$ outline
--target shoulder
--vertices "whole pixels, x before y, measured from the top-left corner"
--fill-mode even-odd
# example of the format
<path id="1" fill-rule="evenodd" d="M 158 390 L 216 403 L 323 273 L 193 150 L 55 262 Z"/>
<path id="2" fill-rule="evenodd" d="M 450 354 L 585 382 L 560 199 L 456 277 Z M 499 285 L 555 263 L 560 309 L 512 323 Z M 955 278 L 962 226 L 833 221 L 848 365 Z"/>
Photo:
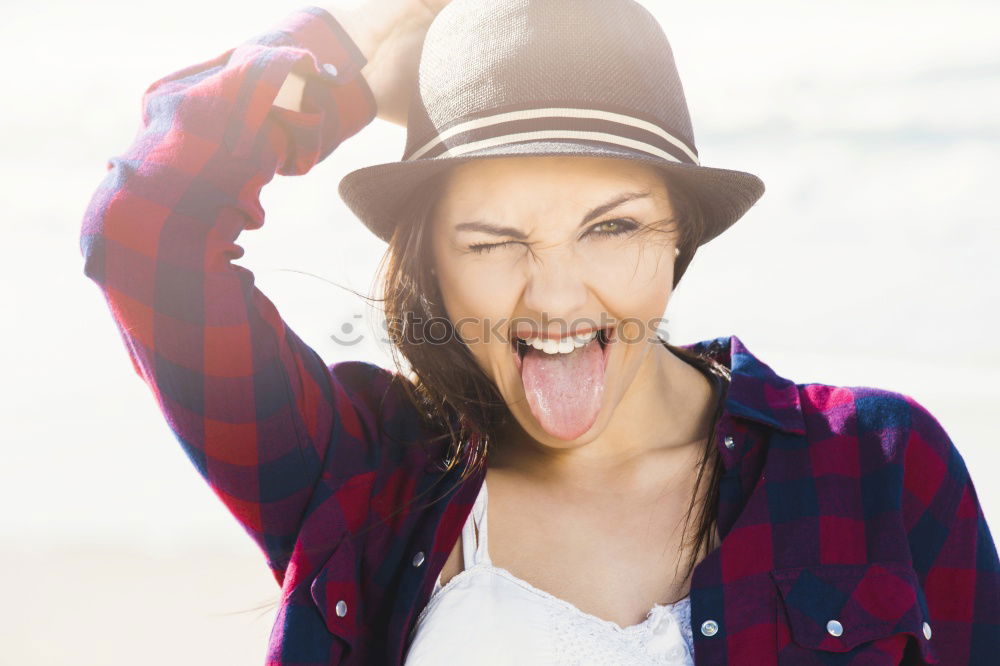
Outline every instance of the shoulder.
<path id="1" fill-rule="evenodd" d="M 853 449 L 871 466 L 878 462 L 928 464 L 936 460 L 954 466 L 961 460 L 940 421 L 920 402 L 911 395 L 879 387 L 838 385 L 818 382 L 799 382 L 778 374 L 766 363 L 751 352 L 739 337 L 733 335 L 686 345 L 692 351 L 717 357 L 729 366 L 732 375 L 729 403 L 735 414 L 760 422 L 788 433 L 804 434 L 813 456 L 824 450 L 833 455 L 851 455 Z"/>
<path id="2" fill-rule="evenodd" d="M 921 477 L 928 481 L 950 475 L 960 477 L 966 474 L 964 463 L 952 440 L 939 420 L 927 407 L 911 395 L 887 389 L 867 386 L 841 386 L 818 383 L 807 383 L 798 385 L 804 423 L 811 443 L 834 439 L 857 447 L 860 457 L 870 465 L 881 463 L 898 466 L 912 476 Z"/>
<path id="3" fill-rule="evenodd" d="M 347 389 L 357 393 L 363 393 L 387 389 L 397 375 L 396 373 L 369 362 L 357 360 L 350 360 L 333 363 L 327 367 L 335 380 Z"/>
<path id="4" fill-rule="evenodd" d="M 333 382 L 334 396 L 338 409 L 348 407 L 366 417 L 379 421 L 391 420 L 409 416 L 408 411 L 417 411 L 408 398 L 406 388 L 410 381 L 399 373 L 365 361 L 352 360 L 338 362 L 328 366 L 329 373 Z"/>
<path id="5" fill-rule="evenodd" d="M 393 391 L 392 387 L 396 382 L 395 373 L 368 362 L 351 360 L 339 362 L 327 366 L 332 383 L 335 405 L 341 413 L 344 409 L 361 410 L 367 413 L 384 401 L 385 397 Z"/>
<path id="6" fill-rule="evenodd" d="M 383 368 L 371 362 L 353 360 L 334 363 L 328 366 L 334 389 L 333 399 L 343 427 L 371 440 L 376 439 L 382 444 L 391 447 L 440 435 L 439 429 L 429 424 L 429 420 L 420 410 L 412 397 L 414 386 L 408 378 L 396 371 Z"/>
<path id="7" fill-rule="evenodd" d="M 808 430 L 818 429 L 832 434 L 852 434 L 882 441 L 906 439 L 912 436 L 940 440 L 947 437 L 943 427 L 937 418 L 920 402 L 910 395 L 887 389 L 865 386 L 844 386 L 816 383 L 797 384 L 804 421 Z"/>

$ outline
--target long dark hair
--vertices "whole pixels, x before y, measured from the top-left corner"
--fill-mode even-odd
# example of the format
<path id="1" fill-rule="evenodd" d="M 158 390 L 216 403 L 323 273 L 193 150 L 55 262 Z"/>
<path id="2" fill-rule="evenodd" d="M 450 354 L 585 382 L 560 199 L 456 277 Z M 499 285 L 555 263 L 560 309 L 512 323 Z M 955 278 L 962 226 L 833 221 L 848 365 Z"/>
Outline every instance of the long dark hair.
<path id="1" fill-rule="evenodd" d="M 439 462 L 442 473 L 459 468 L 459 482 L 485 467 L 489 447 L 513 417 L 493 381 L 486 375 L 454 330 L 445 312 L 432 261 L 432 222 L 435 208 L 447 171 L 428 180 L 407 203 L 379 266 L 377 279 L 399 383 L 430 429 L 443 433 L 447 453 Z M 663 340 L 664 347 L 703 372 L 717 389 L 717 403 L 684 522 L 681 541 L 690 548 L 684 578 L 688 578 L 702 555 L 711 551 L 715 533 L 718 487 L 722 469 L 714 437 L 728 380 L 728 369 L 708 354 L 698 354 Z M 669 178 L 665 182 L 675 215 L 678 253 L 672 286 L 677 286 L 704 234 L 704 220 L 697 202 Z M 433 335 L 443 343 L 427 344 L 427 322 L 442 329 Z M 704 483 L 705 501 L 698 500 Z"/>

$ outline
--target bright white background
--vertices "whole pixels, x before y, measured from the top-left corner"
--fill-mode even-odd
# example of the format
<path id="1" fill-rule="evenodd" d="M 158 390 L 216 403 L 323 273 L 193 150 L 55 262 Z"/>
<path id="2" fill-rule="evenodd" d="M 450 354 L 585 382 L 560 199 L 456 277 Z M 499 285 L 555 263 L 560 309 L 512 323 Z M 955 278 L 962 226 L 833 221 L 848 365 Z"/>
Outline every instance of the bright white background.
<path id="1" fill-rule="evenodd" d="M 912 395 L 939 418 L 967 460 L 993 533 L 1000 532 L 1000 490 L 992 477 L 1000 458 L 995 441 L 1000 354 L 995 338 L 1000 238 L 995 202 L 1000 164 L 1000 5 L 994 2 L 853 0 L 837 3 L 714 1 L 650 2 L 671 40 L 686 89 L 703 164 L 755 171 L 769 190 L 740 223 L 699 251 L 668 311 L 673 342 L 736 334 L 777 372 L 798 381 L 883 387 Z M 0 108 L 2 209 L 5 226 L 0 251 L 6 318 L 0 361 L 3 372 L 3 462 L 0 468 L 0 586 L 7 601 L 0 611 L 1 661 L 12 664 L 237 664 L 261 664 L 274 612 L 251 610 L 276 599 L 278 590 L 253 544 L 201 480 L 164 423 L 148 390 L 134 373 L 100 293 L 84 276 L 77 242 L 81 216 L 110 156 L 124 151 L 138 126 L 142 91 L 153 79 L 211 57 L 262 31 L 300 4 L 250 0 L 5 3 L 0 30 L 5 98 Z M 268 223 L 240 239 L 260 285 L 295 328 L 329 362 L 357 357 L 388 365 L 388 356 L 374 344 L 338 348 L 327 337 L 345 322 L 375 321 L 361 301 L 324 280 L 367 291 L 383 246 L 348 213 L 335 192 L 340 176 L 354 168 L 401 157 L 404 130 L 377 120 L 304 178 L 277 178 L 264 192 Z"/>

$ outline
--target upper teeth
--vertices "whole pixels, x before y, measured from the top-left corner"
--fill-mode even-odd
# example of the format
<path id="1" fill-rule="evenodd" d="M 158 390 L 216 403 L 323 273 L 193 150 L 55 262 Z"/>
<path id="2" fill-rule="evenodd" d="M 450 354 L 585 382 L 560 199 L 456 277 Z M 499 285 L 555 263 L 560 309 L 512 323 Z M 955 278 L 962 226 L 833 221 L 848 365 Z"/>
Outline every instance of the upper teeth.
<path id="1" fill-rule="evenodd" d="M 548 354 L 568 354 L 592 341 L 597 336 L 597 331 L 592 331 L 578 336 L 568 336 L 559 340 L 548 338 L 533 337 L 523 339 L 524 343 L 536 349 Z"/>

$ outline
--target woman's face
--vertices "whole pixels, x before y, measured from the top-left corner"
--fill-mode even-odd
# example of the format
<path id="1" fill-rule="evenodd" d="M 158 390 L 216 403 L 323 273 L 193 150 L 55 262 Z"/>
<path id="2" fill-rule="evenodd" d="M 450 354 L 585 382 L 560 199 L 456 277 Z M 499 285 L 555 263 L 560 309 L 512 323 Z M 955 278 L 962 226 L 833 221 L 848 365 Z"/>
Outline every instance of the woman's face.
<path id="1" fill-rule="evenodd" d="M 482 369 L 491 377 L 522 428 L 538 441 L 556 446 L 593 440 L 606 428 L 617 406 L 641 380 L 644 363 L 657 348 L 656 331 L 671 294 L 677 238 L 671 204 L 660 173 L 651 167 L 609 157 L 527 156 L 474 160 L 457 166 L 449 175 L 433 215 L 433 258 L 448 317 Z"/>

